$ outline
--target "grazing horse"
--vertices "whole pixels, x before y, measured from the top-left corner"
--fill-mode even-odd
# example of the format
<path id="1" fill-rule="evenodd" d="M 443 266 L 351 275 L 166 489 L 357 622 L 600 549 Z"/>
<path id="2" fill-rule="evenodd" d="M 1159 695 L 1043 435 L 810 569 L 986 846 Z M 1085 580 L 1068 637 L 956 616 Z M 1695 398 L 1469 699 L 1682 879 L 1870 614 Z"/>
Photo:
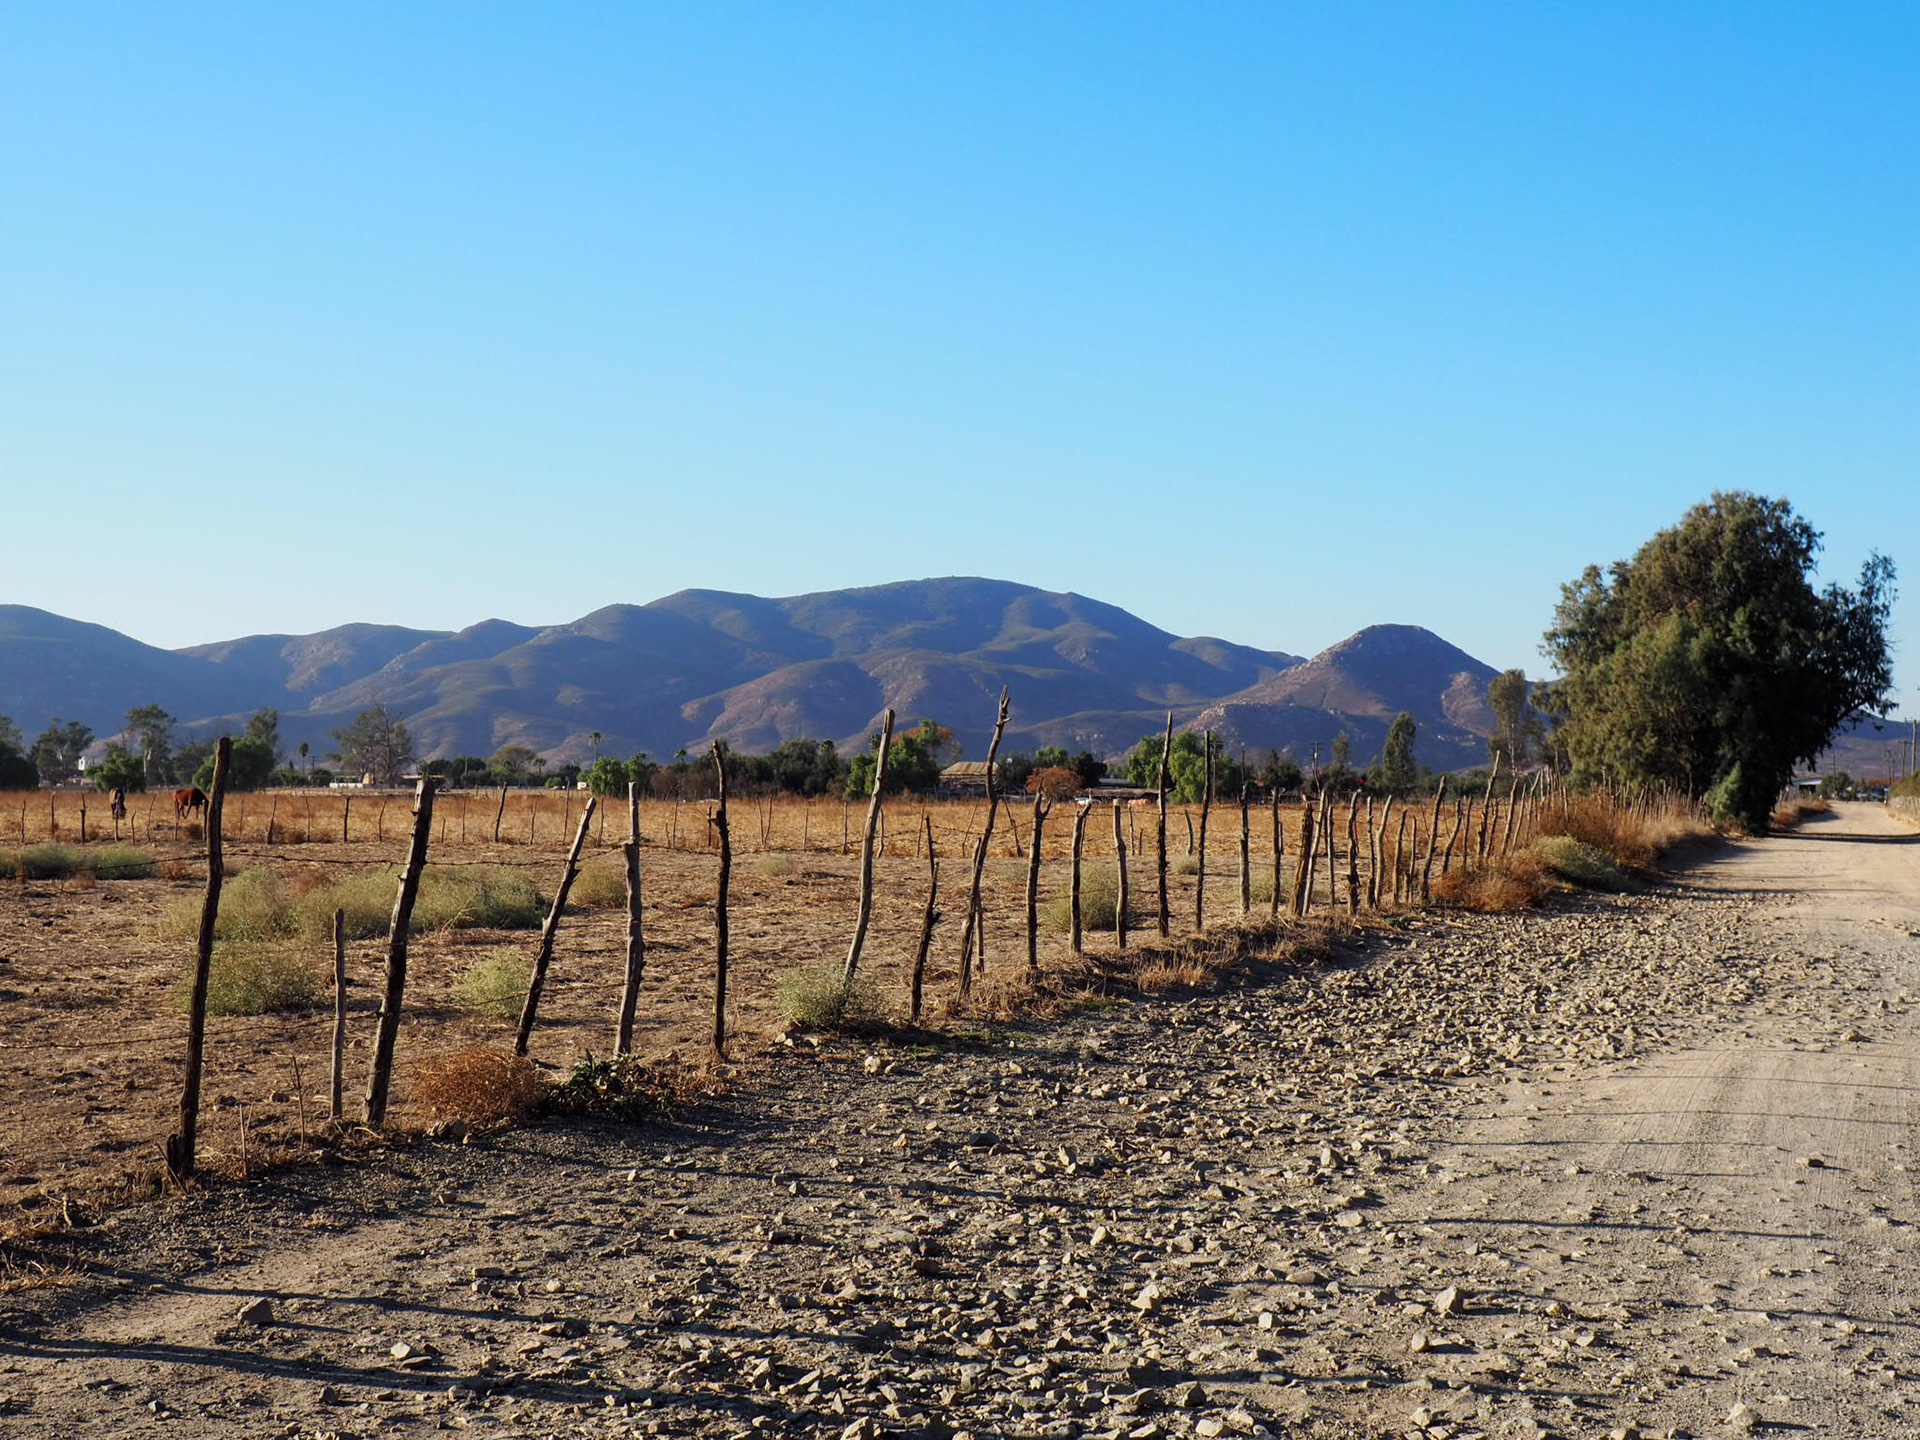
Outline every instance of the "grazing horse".
<path id="1" fill-rule="evenodd" d="M 182 820 L 197 812 L 204 813 L 207 807 L 207 797 L 196 785 L 173 791 L 173 800 L 175 807 L 177 820 Z"/>
<path id="2" fill-rule="evenodd" d="M 119 837 L 119 827 L 126 817 L 127 809 L 124 788 L 116 787 L 109 792 L 109 809 L 113 824 L 115 839 Z"/>

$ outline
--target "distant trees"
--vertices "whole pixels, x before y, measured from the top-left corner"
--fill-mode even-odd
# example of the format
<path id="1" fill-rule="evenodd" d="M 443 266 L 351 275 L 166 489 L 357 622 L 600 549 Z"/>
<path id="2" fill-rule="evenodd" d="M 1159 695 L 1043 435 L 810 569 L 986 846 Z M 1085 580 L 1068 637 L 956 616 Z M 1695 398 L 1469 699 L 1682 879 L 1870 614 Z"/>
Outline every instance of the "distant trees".
<path id="1" fill-rule="evenodd" d="M 234 739 L 231 744 L 227 785 L 231 791 L 253 791 L 264 787 L 271 782 L 277 758 L 272 747 L 256 735 L 248 734 Z M 191 783 L 205 790 L 211 787 L 215 762 L 212 754 L 204 758 L 192 777 Z"/>
<path id="2" fill-rule="evenodd" d="M 1538 758 L 1544 742 L 1544 723 L 1529 702 L 1530 684 L 1521 669 L 1513 668 L 1501 672 L 1488 682 L 1487 696 L 1494 715 L 1494 732 L 1488 741 L 1489 760 L 1498 762 L 1506 773 L 1514 774 Z"/>
<path id="3" fill-rule="evenodd" d="M 509 785 L 521 785 L 525 783 L 539 756 L 537 752 L 524 744 L 511 743 L 498 748 L 487 762 L 488 768 L 499 783 Z"/>
<path id="4" fill-rule="evenodd" d="M 1277 751 L 1270 748 L 1256 776 L 1257 781 L 1264 790 L 1283 792 L 1303 789 L 1304 776 L 1301 768 L 1290 752 Z"/>
<path id="5" fill-rule="evenodd" d="M 930 790 L 937 784 L 945 755 L 953 746 L 952 731 L 930 719 L 922 719 L 914 730 L 895 734 L 887 756 L 886 793 L 919 792 Z M 871 737 L 868 749 L 850 758 L 842 793 L 848 798 L 864 798 L 871 793 L 880 736 L 877 732 Z"/>
<path id="6" fill-rule="evenodd" d="M 140 757 L 143 769 L 143 786 L 164 783 L 173 778 L 169 745 L 171 729 L 176 719 L 157 703 L 130 708 L 125 715 L 125 733 L 130 743 L 128 748 Z"/>
<path id="7" fill-rule="evenodd" d="M 135 754 L 118 742 L 107 742 L 102 762 L 89 772 L 89 777 L 96 789 L 105 792 L 120 789 L 129 792 L 144 792 L 148 787 L 147 768 L 141 756 Z"/>
<path id="8" fill-rule="evenodd" d="M 1389 793 L 1405 795 L 1415 790 L 1420 780 L 1419 768 L 1414 756 L 1414 745 L 1418 727 L 1410 712 L 1401 711 L 1388 729 L 1380 757 L 1372 768 L 1369 778 L 1370 784 Z"/>
<path id="9" fill-rule="evenodd" d="M 388 786 L 398 785 L 404 772 L 414 757 L 413 740 L 401 717 L 391 712 L 382 704 L 358 713 L 347 727 L 332 732 L 342 766 L 349 773 L 371 774 L 377 784 Z"/>
<path id="10" fill-rule="evenodd" d="M 1775 798 L 1799 763 L 1810 763 L 1855 711 L 1884 707 L 1892 680 L 1887 631 L 1894 591 L 1894 564 L 1876 553 L 1863 565 L 1857 587 L 1815 590 L 1809 578 L 1822 538 L 1787 502 L 1742 492 L 1720 492 L 1604 573 L 1595 565 L 1565 587 L 1543 649 L 1565 677 L 1554 686 L 1567 717 L 1561 729 L 1577 778 L 1668 786 L 1704 800 L 1716 818 L 1764 832 Z"/>
<path id="11" fill-rule="evenodd" d="M 29 757 L 41 780 L 56 784 L 71 780 L 77 772 L 79 758 L 92 741 L 93 733 L 89 727 L 77 721 L 64 722 L 55 716 L 34 741 Z"/>
<path id="12" fill-rule="evenodd" d="M 1212 743 L 1215 795 L 1237 794 L 1246 773 L 1239 762 L 1225 753 L 1224 742 L 1216 735 L 1203 736 L 1190 730 L 1175 733 L 1168 761 L 1170 799 L 1181 802 L 1199 801 L 1204 794 L 1207 763 L 1207 741 Z M 1145 788 L 1157 787 L 1163 736 L 1147 735 L 1131 750 L 1123 763 L 1129 784 Z"/>
<path id="13" fill-rule="evenodd" d="M 26 752 L 22 734 L 11 717 L 0 715 L 0 790 L 36 788 L 39 783 L 39 772 Z"/>

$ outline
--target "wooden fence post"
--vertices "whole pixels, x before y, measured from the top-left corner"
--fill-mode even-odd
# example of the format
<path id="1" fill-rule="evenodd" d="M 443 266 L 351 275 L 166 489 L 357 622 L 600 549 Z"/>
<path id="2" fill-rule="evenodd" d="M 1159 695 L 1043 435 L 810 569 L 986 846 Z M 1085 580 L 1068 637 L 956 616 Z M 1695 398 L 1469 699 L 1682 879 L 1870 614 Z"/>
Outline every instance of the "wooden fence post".
<path id="1" fill-rule="evenodd" d="M 341 844 L 349 843 L 350 828 L 351 794 L 343 794 L 343 809 L 341 833 Z"/>
<path id="2" fill-rule="evenodd" d="M 1195 933 L 1204 933 L 1204 910 L 1207 854 L 1206 847 L 1208 825 L 1213 794 L 1213 732 L 1204 731 L 1205 775 L 1196 852 Z"/>
<path id="3" fill-rule="evenodd" d="M 1495 786 L 1501 769 L 1502 751 L 1495 750 L 1482 803 L 1480 826 L 1473 848 L 1476 864 L 1482 868 L 1488 862 L 1489 832 L 1489 821 L 1495 806 Z"/>
<path id="4" fill-rule="evenodd" d="M 726 1023 L 726 996 L 728 973 L 728 903 L 732 858 L 728 810 L 728 777 L 724 745 L 717 738 L 712 744 L 712 755 L 717 777 L 718 805 L 714 822 L 719 832 L 720 860 L 716 886 L 715 923 L 715 972 L 712 1058 L 717 1064 L 725 1061 Z"/>
<path id="5" fill-rule="evenodd" d="M 1239 799 L 1239 820 L 1240 895 L 1243 921 L 1250 915 L 1252 895 L 1251 882 L 1250 819 L 1249 814 L 1250 792 L 1250 781 L 1245 777 L 1243 768 L 1243 779 Z"/>
<path id="6" fill-rule="evenodd" d="M 1431 873 L 1438 840 L 1440 814 L 1446 788 L 1446 779 L 1442 775 L 1436 787 L 1434 802 L 1429 824 L 1429 832 L 1420 885 L 1420 901 L 1425 904 L 1431 900 Z"/>
<path id="7" fill-rule="evenodd" d="M 1170 937 L 1170 921 L 1166 827 L 1173 717 L 1170 710 L 1167 714 L 1156 784 L 1157 802 L 1157 842 L 1156 858 L 1158 893 L 1158 932 L 1163 939 Z"/>
<path id="8" fill-rule="evenodd" d="M 393 1057 L 404 996 L 411 919 L 430 840 L 435 783 L 432 777 L 421 777 L 414 802 L 415 819 L 408 855 L 398 883 L 395 905 L 391 916 L 385 989 L 377 1026 L 374 1055 L 363 1109 L 364 1123 L 373 1128 L 383 1123 L 387 1109 Z"/>
<path id="9" fill-rule="evenodd" d="M 1082 859 L 1085 830 L 1092 802 L 1077 802 L 1071 844 L 1070 901 L 1070 952 L 1076 956 L 1083 954 L 1082 899 Z"/>
<path id="10" fill-rule="evenodd" d="M 500 834 L 509 787 L 502 784 L 498 800 L 492 830 L 492 844 L 500 844 Z"/>
<path id="11" fill-rule="evenodd" d="M 569 892 L 579 872 L 579 860 L 595 808 L 596 798 L 589 795 L 565 862 L 562 875 L 543 927 L 530 981 L 517 1029 L 514 1051 L 517 1056 L 526 1056 L 542 992 L 552 957 L 556 935 Z"/>
<path id="12" fill-rule="evenodd" d="M 988 808 L 982 833 L 976 847 L 962 937 L 960 979 L 960 992 L 963 998 L 970 994 L 973 976 L 973 949 L 976 933 L 984 930 L 980 896 L 984 869 L 998 805 L 995 758 L 1009 715 L 1009 690 L 1003 685 L 995 725 L 986 759 L 986 777 Z M 984 972 L 984 935 L 980 934 L 981 967 Z"/>
<path id="13" fill-rule="evenodd" d="M 343 908 L 336 908 L 332 921 L 334 1014 L 330 1051 L 330 1121 L 337 1126 L 344 1120 L 344 1058 L 346 1022 L 345 913 Z"/>
<path id="14" fill-rule="evenodd" d="M 644 973 L 645 951 L 643 924 L 639 787 L 637 782 L 628 781 L 628 839 L 624 845 L 627 933 L 625 978 L 617 1021 L 615 1054 L 625 1055 L 631 1052 L 632 1030 Z"/>
<path id="15" fill-rule="evenodd" d="M 1393 904 L 1398 905 L 1409 897 L 1411 871 L 1407 862 L 1407 841 L 1412 813 L 1411 808 L 1402 810 L 1394 851 L 1393 888 Z M 1415 834 L 1416 845 L 1418 837 L 1416 829 Z"/>
<path id="16" fill-rule="evenodd" d="M 1127 945 L 1128 908 L 1130 901 L 1130 885 L 1127 862 L 1127 846 L 1122 827 L 1122 802 L 1114 800 L 1112 814 L 1116 870 L 1116 899 L 1115 930 L 1118 951 L 1125 952 Z"/>
<path id="17" fill-rule="evenodd" d="M 1338 911 L 1338 879 L 1336 863 L 1335 828 L 1333 821 L 1333 795 L 1329 792 L 1323 792 L 1319 827 L 1323 840 L 1323 849 L 1325 854 L 1328 894 L 1329 911 Z"/>
<path id="18" fill-rule="evenodd" d="M 1349 914 L 1356 917 L 1359 910 L 1360 890 L 1358 879 L 1358 856 L 1359 852 L 1357 830 L 1359 807 L 1359 794 L 1357 790 L 1350 795 L 1349 814 L 1347 818 L 1347 882 Z"/>
<path id="19" fill-rule="evenodd" d="M 844 988 L 851 990 L 870 923 L 873 896 L 874 848 L 881 817 L 888 756 L 895 718 L 894 710 L 887 708 L 883 714 L 878 753 L 872 777 L 870 802 L 863 833 L 860 861 L 856 924 L 844 965 Z"/>
<path id="20" fill-rule="evenodd" d="M 1042 854 L 1043 828 L 1049 809 L 1044 794 L 1036 792 L 1034 796 L 1031 841 L 1028 857 L 1028 868 L 1026 892 L 1026 941 L 1028 972 L 1030 978 L 1037 979 L 1039 972 L 1038 943 L 1038 901 Z"/>
<path id="21" fill-rule="evenodd" d="M 925 969 L 933 932 L 937 919 L 937 904 L 939 885 L 939 870 L 930 816 L 923 812 L 923 824 L 925 828 L 925 849 L 929 867 L 929 888 L 912 972 L 910 1002 L 910 1023 L 917 1025 L 921 1016 Z"/>
<path id="22" fill-rule="evenodd" d="M 1442 871 L 1443 877 L 1451 873 L 1451 865 L 1455 848 L 1465 823 L 1467 811 L 1471 805 L 1471 796 L 1463 800 L 1456 800 L 1454 807 L 1454 820 L 1442 859 Z"/>
<path id="23" fill-rule="evenodd" d="M 1273 789 L 1271 804 L 1271 839 L 1273 871 L 1271 882 L 1270 907 L 1270 921 L 1277 922 L 1280 916 L 1284 870 L 1284 825 L 1282 811 L 1281 790 L 1276 782 Z"/>
<path id="24" fill-rule="evenodd" d="M 206 841 L 207 877 L 197 937 L 195 965 L 189 1000 L 187 1051 L 177 1130 L 165 1144 L 167 1168 L 176 1183 L 185 1185 L 195 1170 L 198 1109 L 202 1075 L 208 986 L 223 877 L 221 818 L 231 754 L 231 738 L 222 735 L 217 742 L 213 775 L 203 825 Z"/>
<path id="25" fill-rule="evenodd" d="M 1386 833 L 1391 823 L 1395 797 L 1388 795 L 1376 829 L 1372 798 L 1368 797 L 1369 861 L 1368 902 L 1370 908 L 1378 909 L 1381 902 L 1381 868 L 1386 856 Z"/>
<path id="26" fill-rule="evenodd" d="M 1304 917 L 1310 909 L 1312 897 L 1313 870 L 1316 862 L 1315 831 L 1315 804 L 1303 792 L 1302 803 L 1302 836 L 1299 857 L 1296 861 L 1295 877 L 1292 896 L 1292 911 L 1296 917 Z"/>

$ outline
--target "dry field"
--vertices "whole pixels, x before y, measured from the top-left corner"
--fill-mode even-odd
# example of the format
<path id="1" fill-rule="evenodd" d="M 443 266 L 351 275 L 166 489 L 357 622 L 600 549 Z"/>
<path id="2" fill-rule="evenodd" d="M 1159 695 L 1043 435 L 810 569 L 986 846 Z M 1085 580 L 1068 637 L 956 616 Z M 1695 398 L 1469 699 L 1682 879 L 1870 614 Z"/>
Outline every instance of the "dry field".
<path id="1" fill-rule="evenodd" d="M 0 1214 L 27 1221 L 104 1192 L 136 1193 L 155 1184 L 161 1141 L 174 1124 L 186 1026 L 175 992 L 190 966 L 192 942 L 163 932 L 163 914 L 193 905 L 205 883 L 199 827 L 176 824 L 166 795 L 131 797 L 121 837 L 162 862 L 151 879 L 0 879 L 0 1083 L 8 1100 L 0 1133 Z M 733 1059 L 744 1060 L 786 1028 L 774 1004 L 777 980 L 796 965 L 843 959 L 854 921 L 861 809 L 838 800 L 744 799 L 734 802 L 729 1013 Z M 202 1166 L 229 1175 L 268 1161 L 325 1127 L 331 1006 L 323 985 L 319 1006 L 298 1013 L 210 1018 L 201 1136 Z M 713 903 L 718 860 L 704 802 L 646 802 L 642 815 L 647 963 L 635 1042 L 642 1055 L 704 1061 L 712 1017 Z M 986 812 L 984 801 L 891 802 L 863 971 L 873 977 L 891 1014 L 904 1019 L 909 970 L 926 894 L 925 823 L 930 822 L 941 861 L 941 915 L 926 976 L 929 1013 L 951 1014 L 969 852 Z M 223 829 L 229 874 L 266 868 L 296 893 L 345 874 L 382 871 L 404 857 L 411 797 L 402 793 L 281 792 L 230 797 Z M 531 1055 L 545 1067 L 567 1067 L 588 1052 L 608 1054 L 624 965 L 625 924 L 617 884 L 590 885 L 563 922 Z M 455 1002 L 454 983 L 475 959 L 504 947 L 530 958 L 537 932 L 446 928 L 414 937 L 392 1119 L 404 1128 L 431 1122 L 409 1099 L 417 1062 L 473 1044 L 510 1044 L 512 1021 L 481 1016 Z M 438 798 L 428 865 L 521 867 L 550 896 L 586 797 L 525 790 L 509 794 L 493 841 L 499 793 L 451 793 Z M 988 976 L 975 1001 L 987 1007 L 1025 972 L 1025 889 L 1032 814 L 1018 802 L 1003 811 L 986 874 Z M 112 834 L 103 796 L 70 791 L 0 796 L 0 855 L 50 839 L 95 850 Z M 358 1114 L 384 966 L 384 939 L 350 943 L 346 1115 Z M 1216 805 L 1206 842 L 1208 925 L 1240 919 L 1238 810 Z M 1168 823 L 1174 936 L 1193 929 L 1197 807 L 1174 807 Z M 1111 931 L 1090 933 L 1087 961 L 1072 958 L 1065 933 L 1041 928 L 1042 974 L 1089 980 L 1117 958 Z M 1135 926 L 1153 927 L 1153 815 L 1150 809 L 1127 814 Z M 623 805 L 598 810 L 589 831 L 584 874 L 606 881 L 618 872 Z M 1042 892 L 1065 892 L 1073 808 L 1059 807 L 1044 830 Z M 1272 871 L 1271 812 L 1255 808 L 1250 829 L 1257 920 Z M 1086 827 L 1086 868 L 1112 871 L 1111 810 L 1100 806 Z M 1297 849 L 1301 816 L 1288 809 L 1286 847 Z M 328 946 L 311 944 L 316 971 L 329 965 Z"/>

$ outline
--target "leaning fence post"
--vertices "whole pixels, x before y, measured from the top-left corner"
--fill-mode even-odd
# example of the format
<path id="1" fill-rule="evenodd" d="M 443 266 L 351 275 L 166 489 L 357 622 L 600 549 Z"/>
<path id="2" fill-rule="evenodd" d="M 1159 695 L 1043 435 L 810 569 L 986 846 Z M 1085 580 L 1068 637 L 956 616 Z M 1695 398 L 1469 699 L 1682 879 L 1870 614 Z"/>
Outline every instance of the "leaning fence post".
<path id="1" fill-rule="evenodd" d="M 1431 874 L 1438 841 L 1440 815 L 1446 788 L 1446 779 L 1442 775 L 1436 787 L 1434 802 L 1429 824 L 1429 831 L 1420 884 L 1420 898 L 1423 904 L 1431 901 Z"/>
<path id="2" fill-rule="evenodd" d="M 514 1053 L 519 1056 L 526 1055 L 544 983 L 551 961 L 557 932 L 568 894 L 578 874 L 579 859 L 596 805 L 595 797 L 589 794 L 580 822 L 568 853 L 562 875 L 541 933 L 540 941 L 516 1035 Z"/>
<path id="3" fill-rule="evenodd" d="M 1359 791 L 1351 793 L 1347 821 L 1347 882 L 1349 913 L 1354 916 L 1358 915 L 1360 890 L 1358 879 L 1358 842 L 1357 827 L 1359 808 Z"/>
<path id="4" fill-rule="evenodd" d="M 1114 800 L 1112 811 L 1116 872 L 1116 900 L 1115 927 L 1117 950 L 1124 952 L 1127 946 L 1128 907 L 1130 902 L 1130 887 L 1127 860 L 1127 847 L 1122 826 L 1121 801 Z"/>
<path id="5" fill-rule="evenodd" d="M 998 796 L 995 772 L 995 758 L 1009 715 L 1009 689 L 1004 685 L 998 707 L 996 722 L 985 761 L 988 808 L 983 830 L 974 853 L 974 861 L 962 938 L 960 980 L 960 993 L 964 997 L 970 994 L 973 975 L 973 946 L 977 932 L 983 932 L 980 895 L 988 849 L 998 805 Z M 984 934 L 980 933 L 980 943 L 984 971 Z"/>
<path id="6" fill-rule="evenodd" d="M 1195 908 L 1195 933 L 1204 933 L 1204 908 L 1206 877 L 1206 845 L 1208 825 L 1213 794 L 1214 767 L 1213 762 L 1213 733 L 1209 730 L 1204 733 L 1205 770 L 1203 795 L 1198 832 Z"/>
<path id="7" fill-rule="evenodd" d="M 383 1123 L 388 1103 L 393 1055 L 404 996 L 410 923 L 430 840 L 435 779 L 423 776 L 418 784 L 414 807 L 415 820 L 408 855 L 399 882 L 390 924 L 386 984 L 376 1034 L 375 1048 L 363 1112 L 366 1125 L 377 1126 Z"/>
<path id="8" fill-rule="evenodd" d="M 624 847 L 627 927 L 626 970 L 617 1024 L 615 1054 L 630 1054 L 633 1024 L 645 966 L 645 945 L 643 929 L 641 850 L 638 782 L 628 781 L 629 834 Z"/>
<path id="9" fill-rule="evenodd" d="M 875 839 L 881 819 L 888 753 L 892 737 L 895 715 L 890 707 L 883 712 L 878 752 L 872 777 L 870 802 L 862 838 L 856 923 L 845 962 L 843 985 L 851 991 L 870 923 L 873 893 Z"/>
<path id="10" fill-rule="evenodd" d="M 223 875 L 221 817 L 231 753 L 231 738 L 223 736 L 217 742 L 214 771 L 203 824 L 207 847 L 207 878 L 197 937 L 195 968 L 190 992 L 187 1054 L 179 1112 L 179 1129 L 166 1141 L 165 1152 L 168 1169 L 176 1183 L 185 1184 L 194 1173 L 198 1110 L 203 1064 L 207 995 Z"/>
<path id="11" fill-rule="evenodd" d="M 1315 806 L 1303 791 L 1302 800 L 1302 836 L 1300 850 L 1296 865 L 1291 907 L 1295 917 L 1305 917 L 1311 905 L 1311 892 L 1316 853 L 1315 844 Z"/>
<path id="12" fill-rule="evenodd" d="M 496 809 L 496 813 L 493 825 L 492 838 L 493 843 L 497 845 L 500 841 L 500 833 L 509 787 L 502 784 Z"/>

